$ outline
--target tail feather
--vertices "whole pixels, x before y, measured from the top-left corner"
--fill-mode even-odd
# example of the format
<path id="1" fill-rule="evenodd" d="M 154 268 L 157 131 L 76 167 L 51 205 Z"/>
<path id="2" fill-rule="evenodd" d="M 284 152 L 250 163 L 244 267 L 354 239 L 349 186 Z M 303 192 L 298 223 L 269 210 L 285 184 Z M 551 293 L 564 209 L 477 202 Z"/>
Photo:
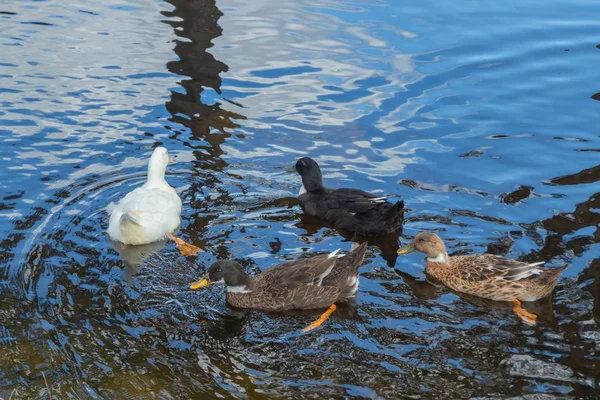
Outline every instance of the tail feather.
<path id="1" fill-rule="evenodd" d="M 351 259 L 347 261 L 353 265 L 352 272 L 358 274 L 358 270 L 363 261 L 366 251 L 368 247 L 368 243 L 369 242 L 365 241 L 359 245 L 346 255 L 346 256 Z"/>
<path id="2" fill-rule="evenodd" d="M 107 212 L 109 216 L 111 216 L 117 205 L 116 203 L 112 202 L 108 204 L 106 208 L 106 212 Z"/>
<path id="3" fill-rule="evenodd" d="M 386 218 L 389 219 L 394 219 L 398 216 L 402 216 L 404 209 L 404 201 L 400 200 L 389 209 L 386 214 Z"/>
<path id="4" fill-rule="evenodd" d="M 328 258 L 336 257 L 340 257 L 342 256 L 337 256 L 337 254 L 341 249 L 338 248 L 338 249 L 334 251 L 329 254 L 328 253 Z"/>
<path id="5" fill-rule="evenodd" d="M 121 226 L 128 224 L 141 225 L 141 223 L 135 217 L 131 212 L 126 212 L 121 215 L 119 222 Z"/>
<path id="6" fill-rule="evenodd" d="M 139 212 L 133 211 L 129 211 L 117 214 L 113 214 L 108 230 L 109 237 L 113 240 L 128 245 L 138 245 L 147 244 L 162 239 L 155 230 L 149 229 Z"/>
<path id="7" fill-rule="evenodd" d="M 358 270 L 362 263 L 368 246 L 367 240 L 350 252 L 343 258 L 339 260 L 334 270 L 331 275 L 336 275 L 324 281 L 323 284 L 325 284 L 340 287 L 342 290 L 339 299 L 341 301 L 345 300 L 355 295 L 359 285 L 359 275 Z"/>
<path id="8" fill-rule="evenodd" d="M 358 214 L 352 219 L 347 218 L 336 224 L 337 227 L 351 231 L 358 235 L 370 236 L 375 235 L 384 235 L 396 232 L 402 227 L 404 212 L 404 201 L 401 200 L 392 205 L 387 203 L 381 207 L 371 209 L 369 212 Z M 347 221 L 347 224 L 342 223 Z"/>
<path id="9" fill-rule="evenodd" d="M 404 201 L 400 200 L 389 209 L 386 213 L 384 218 L 391 230 L 397 230 L 401 225 L 403 220 L 404 214 Z"/>
<path id="10" fill-rule="evenodd" d="M 540 278 L 545 280 L 545 281 L 550 283 L 552 282 L 556 282 L 559 277 L 562 273 L 567 267 L 566 265 L 561 267 L 555 268 L 545 268 L 544 267 L 543 272 L 540 276 Z"/>
<path id="11" fill-rule="evenodd" d="M 367 249 L 368 245 L 366 241 L 347 254 L 342 258 L 338 259 L 332 272 L 324 278 L 322 283 L 323 285 L 338 286 L 346 284 L 339 279 L 345 280 L 349 275 L 358 275 L 358 270 L 361 265 Z"/>

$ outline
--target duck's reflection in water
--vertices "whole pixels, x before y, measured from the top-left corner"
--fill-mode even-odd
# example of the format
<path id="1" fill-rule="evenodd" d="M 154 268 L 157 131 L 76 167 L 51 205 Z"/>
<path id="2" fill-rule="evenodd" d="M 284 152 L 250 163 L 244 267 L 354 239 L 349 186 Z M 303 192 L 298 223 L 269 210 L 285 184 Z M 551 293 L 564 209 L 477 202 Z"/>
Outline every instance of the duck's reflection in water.
<path id="1" fill-rule="evenodd" d="M 331 234 L 338 234 L 348 241 L 359 243 L 367 241 L 369 246 L 375 246 L 379 248 L 381 257 L 385 260 L 388 266 L 392 267 L 396 264 L 396 260 L 398 256 L 397 252 L 399 248 L 399 237 L 402 233 L 402 229 L 390 234 L 379 236 L 359 236 L 352 232 L 345 231 L 323 221 L 316 217 L 303 214 L 299 215 L 300 221 L 296 226 L 306 230 L 305 236 L 317 236 L 318 231 L 324 228 L 332 229 Z M 328 236 L 327 234 L 322 234 L 323 237 Z"/>
<path id="2" fill-rule="evenodd" d="M 303 328 L 309 323 L 321 316 L 324 310 L 322 309 L 306 310 L 288 310 L 277 312 L 270 312 L 252 309 L 242 309 L 227 305 L 227 313 L 222 315 L 216 320 L 204 321 L 203 325 L 212 337 L 236 337 L 252 326 L 256 320 L 261 325 L 269 319 L 274 320 L 279 322 L 272 323 L 269 335 L 289 334 L 301 333 Z M 360 318 L 358 313 L 356 297 L 344 303 L 336 303 L 337 308 L 320 328 L 343 321 L 351 321 L 353 323 Z M 279 329 L 274 325 L 280 326 Z"/>
<path id="3" fill-rule="evenodd" d="M 148 244 L 135 246 L 122 244 L 122 243 L 109 240 L 109 242 L 112 248 L 119 253 L 123 262 L 123 278 L 128 285 L 132 285 L 134 277 L 137 273 L 139 266 L 146 260 L 163 249 L 168 243 L 166 240 L 155 242 Z"/>

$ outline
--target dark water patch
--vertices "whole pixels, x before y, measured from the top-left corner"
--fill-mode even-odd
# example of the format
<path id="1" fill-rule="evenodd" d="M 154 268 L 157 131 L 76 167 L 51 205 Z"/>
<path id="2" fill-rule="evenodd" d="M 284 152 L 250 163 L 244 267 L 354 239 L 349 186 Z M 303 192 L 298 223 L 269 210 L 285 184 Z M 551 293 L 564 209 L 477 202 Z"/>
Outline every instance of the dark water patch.
<path id="1" fill-rule="evenodd" d="M 97 16 L 101 14 L 87 10 L 79 9 L 81 10 L 77 10 L 82 13 L 83 13 Z"/>
<path id="2" fill-rule="evenodd" d="M 512 192 L 505 194 L 500 194 L 500 198 L 503 203 L 511 204 L 515 204 L 528 198 L 533 194 L 533 187 L 527 186 L 520 186 L 519 188 Z"/>
<path id="3" fill-rule="evenodd" d="M 567 140 L 581 142 L 589 142 L 589 140 L 582 138 L 574 138 L 562 137 L 556 136 L 558 137 L 554 137 L 554 139 L 561 140 Z"/>
<path id="4" fill-rule="evenodd" d="M 475 150 L 470 151 L 470 152 L 460 155 L 461 158 L 474 158 L 482 156 L 484 153 L 484 152 L 476 150 Z"/>
<path id="5" fill-rule="evenodd" d="M 38 25 L 43 26 L 55 26 L 55 24 L 50 23 L 46 22 L 36 21 L 26 21 L 20 23 L 23 24 Z"/>
<path id="6" fill-rule="evenodd" d="M 491 196 L 490 194 L 477 190 L 461 187 L 457 185 L 452 184 L 439 186 L 432 184 L 422 183 L 404 179 L 399 182 L 401 184 L 417 190 L 436 192 L 453 192 L 467 194 L 473 194 L 486 197 Z"/>
<path id="7" fill-rule="evenodd" d="M 587 184 L 597 182 L 600 178 L 600 165 L 594 167 L 585 169 L 573 174 L 554 178 L 549 181 L 550 184 L 559 185 L 568 185 Z"/>

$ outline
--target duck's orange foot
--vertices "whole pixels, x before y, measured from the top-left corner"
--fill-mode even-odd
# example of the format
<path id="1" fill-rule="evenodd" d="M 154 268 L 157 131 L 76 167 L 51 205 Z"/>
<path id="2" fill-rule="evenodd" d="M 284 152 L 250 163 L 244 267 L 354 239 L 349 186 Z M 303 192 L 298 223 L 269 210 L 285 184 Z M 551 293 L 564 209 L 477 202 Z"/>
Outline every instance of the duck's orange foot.
<path id="1" fill-rule="evenodd" d="M 307 332 L 316 328 L 323 324 L 336 309 L 336 305 L 332 304 L 318 319 L 311 324 L 305 328 L 304 327 L 303 332 Z"/>
<path id="2" fill-rule="evenodd" d="M 166 235 L 175 242 L 180 251 L 183 256 L 194 256 L 198 254 L 200 252 L 204 252 L 204 250 L 198 247 L 188 243 L 181 239 L 177 238 L 171 234 Z"/>
<path id="3" fill-rule="evenodd" d="M 517 299 L 514 300 L 514 305 L 513 310 L 522 320 L 528 324 L 533 325 L 537 324 L 536 323 L 537 317 L 535 314 L 529 312 L 523 308 L 521 306 L 521 302 Z"/>

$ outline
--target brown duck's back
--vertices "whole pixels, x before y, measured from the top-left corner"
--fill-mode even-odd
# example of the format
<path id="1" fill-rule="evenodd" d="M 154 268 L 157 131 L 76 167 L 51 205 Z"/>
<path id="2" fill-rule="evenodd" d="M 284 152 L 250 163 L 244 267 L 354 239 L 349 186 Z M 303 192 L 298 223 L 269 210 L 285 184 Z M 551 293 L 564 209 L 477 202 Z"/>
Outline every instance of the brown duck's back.
<path id="1" fill-rule="evenodd" d="M 495 274 L 495 270 L 481 267 L 487 263 L 495 263 L 499 262 L 514 263 L 519 262 L 509 259 L 501 259 L 489 254 L 449 257 L 449 263 L 434 263 L 427 261 L 426 266 L 427 273 L 452 290 L 486 298 L 497 301 L 512 301 L 516 299 L 524 301 L 534 301 L 549 295 L 555 287 L 557 279 L 566 267 L 550 268 L 539 267 L 542 273 L 518 280 L 509 280 Z"/>
<path id="2" fill-rule="evenodd" d="M 341 289 L 333 286 L 326 286 L 304 285 L 292 290 L 276 289 L 269 291 L 263 291 L 252 293 L 234 293 L 228 292 L 226 296 L 228 304 L 238 308 L 249 308 L 267 311 L 302 310 L 325 308 L 336 302 L 341 293 Z"/>

